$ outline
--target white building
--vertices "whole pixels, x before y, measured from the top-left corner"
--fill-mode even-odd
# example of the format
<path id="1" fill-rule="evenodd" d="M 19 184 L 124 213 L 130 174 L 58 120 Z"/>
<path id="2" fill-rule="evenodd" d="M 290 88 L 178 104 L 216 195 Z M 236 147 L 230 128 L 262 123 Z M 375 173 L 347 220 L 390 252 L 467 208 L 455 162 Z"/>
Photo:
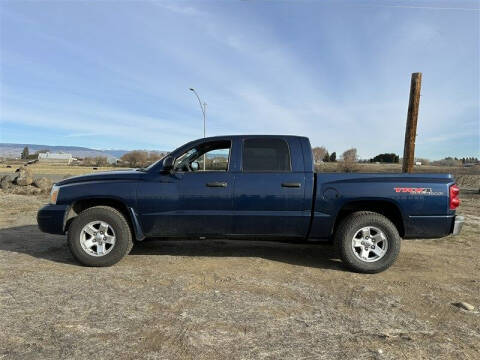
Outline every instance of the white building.
<path id="1" fill-rule="evenodd" d="M 39 162 L 50 163 L 61 164 L 65 164 L 70 165 L 73 160 L 73 158 L 71 154 L 63 153 L 53 153 L 47 152 L 45 153 L 39 153 L 38 158 Z"/>

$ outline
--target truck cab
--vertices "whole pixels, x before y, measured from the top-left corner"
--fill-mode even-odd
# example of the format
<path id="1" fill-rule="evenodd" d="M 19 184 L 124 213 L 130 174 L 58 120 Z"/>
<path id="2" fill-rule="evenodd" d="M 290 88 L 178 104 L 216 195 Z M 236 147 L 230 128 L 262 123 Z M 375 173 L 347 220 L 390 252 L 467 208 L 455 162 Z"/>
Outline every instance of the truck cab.
<path id="1" fill-rule="evenodd" d="M 174 151 L 163 161 L 147 169 L 152 175 L 151 179 L 137 189 L 138 215 L 145 234 L 149 236 L 210 237 L 215 236 L 256 237 L 260 236 L 294 238 L 305 238 L 310 220 L 313 190 L 313 165 L 308 138 L 291 136 L 233 136 L 202 139 L 188 144 Z M 171 160 L 171 165 L 164 165 Z"/>

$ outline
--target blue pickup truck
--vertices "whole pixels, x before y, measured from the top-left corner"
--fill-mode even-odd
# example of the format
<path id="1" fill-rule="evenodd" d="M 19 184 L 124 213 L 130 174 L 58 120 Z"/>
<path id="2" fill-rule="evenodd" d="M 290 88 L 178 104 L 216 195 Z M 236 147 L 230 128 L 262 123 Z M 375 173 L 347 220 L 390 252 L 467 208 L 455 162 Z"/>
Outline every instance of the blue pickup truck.
<path id="1" fill-rule="evenodd" d="M 139 241 L 149 238 L 209 239 L 214 238 L 281 240 L 332 240 L 344 264 L 353 271 L 371 273 L 383 271 L 395 262 L 402 238 L 436 238 L 460 233 L 464 218 L 456 215 L 455 210 L 459 205 L 459 190 L 450 174 L 373 174 L 351 173 L 315 173 L 311 147 L 308 137 L 247 135 L 203 138 L 183 145 L 147 168 L 124 171 L 115 171 L 68 178 L 54 185 L 49 204 L 38 211 L 37 220 L 41 231 L 54 234 L 68 234 L 68 243 L 73 256 L 81 263 L 88 266 L 109 266 L 118 262 L 131 250 L 134 240 Z"/>

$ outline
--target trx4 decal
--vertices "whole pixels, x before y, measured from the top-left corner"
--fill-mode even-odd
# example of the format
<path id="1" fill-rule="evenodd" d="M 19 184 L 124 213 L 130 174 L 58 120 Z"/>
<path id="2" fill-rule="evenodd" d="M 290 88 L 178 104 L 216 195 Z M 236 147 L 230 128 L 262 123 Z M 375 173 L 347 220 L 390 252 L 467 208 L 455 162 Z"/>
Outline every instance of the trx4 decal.
<path id="1" fill-rule="evenodd" d="M 412 195 L 441 195 L 444 193 L 442 192 L 433 192 L 431 188 L 423 188 L 403 187 L 395 187 L 394 189 L 396 193 L 408 193 Z"/>

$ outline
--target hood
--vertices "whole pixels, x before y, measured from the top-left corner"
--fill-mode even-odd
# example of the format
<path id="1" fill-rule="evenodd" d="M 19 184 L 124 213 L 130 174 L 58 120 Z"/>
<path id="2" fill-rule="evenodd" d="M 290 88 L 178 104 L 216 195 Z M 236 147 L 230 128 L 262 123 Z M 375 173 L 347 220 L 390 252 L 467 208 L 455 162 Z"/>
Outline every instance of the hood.
<path id="1" fill-rule="evenodd" d="M 142 177 L 146 173 L 139 171 L 130 169 L 128 170 L 117 170 L 105 172 L 92 173 L 92 174 L 76 176 L 68 178 L 56 183 L 57 186 L 67 185 L 68 184 L 98 181 L 113 180 L 111 181 L 122 180 L 136 180 Z"/>

